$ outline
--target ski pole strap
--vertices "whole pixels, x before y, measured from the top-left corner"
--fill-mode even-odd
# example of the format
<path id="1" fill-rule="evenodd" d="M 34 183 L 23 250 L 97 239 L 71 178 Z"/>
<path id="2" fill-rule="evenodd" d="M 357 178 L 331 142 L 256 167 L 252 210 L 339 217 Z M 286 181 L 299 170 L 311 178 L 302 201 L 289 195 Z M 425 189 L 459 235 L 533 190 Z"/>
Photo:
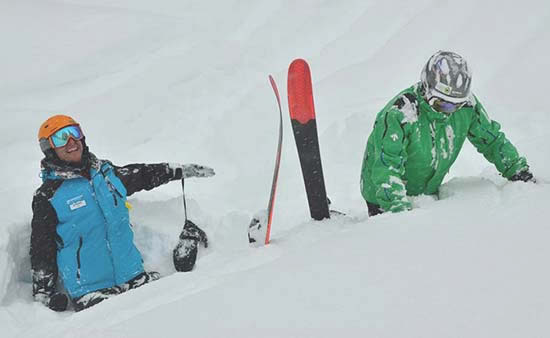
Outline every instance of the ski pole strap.
<path id="1" fill-rule="evenodd" d="M 186 205 L 185 190 L 184 178 L 181 179 L 182 189 L 182 195 L 183 201 L 184 213 L 185 223 L 187 220 L 187 209 Z"/>

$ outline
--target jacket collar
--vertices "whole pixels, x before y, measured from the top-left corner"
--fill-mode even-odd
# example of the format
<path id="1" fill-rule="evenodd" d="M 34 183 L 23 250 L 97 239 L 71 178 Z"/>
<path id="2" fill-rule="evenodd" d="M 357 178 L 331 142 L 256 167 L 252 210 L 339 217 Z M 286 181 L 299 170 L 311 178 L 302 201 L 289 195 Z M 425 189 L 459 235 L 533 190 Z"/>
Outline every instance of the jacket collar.
<path id="1" fill-rule="evenodd" d="M 58 179 L 65 180 L 89 176 L 92 170 L 99 171 L 102 162 L 92 153 L 88 152 L 83 155 L 83 160 L 81 165 L 77 166 L 72 165 L 66 162 L 55 159 L 45 158 L 41 161 L 41 177 L 43 181 L 50 179 Z"/>
<path id="2" fill-rule="evenodd" d="M 447 120 L 451 116 L 434 110 L 424 97 L 423 91 L 419 82 L 416 86 L 415 91 L 419 104 L 419 108 L 420 114 L 424 114 L 428 119 L 430 121 L 443 122 Z"/>

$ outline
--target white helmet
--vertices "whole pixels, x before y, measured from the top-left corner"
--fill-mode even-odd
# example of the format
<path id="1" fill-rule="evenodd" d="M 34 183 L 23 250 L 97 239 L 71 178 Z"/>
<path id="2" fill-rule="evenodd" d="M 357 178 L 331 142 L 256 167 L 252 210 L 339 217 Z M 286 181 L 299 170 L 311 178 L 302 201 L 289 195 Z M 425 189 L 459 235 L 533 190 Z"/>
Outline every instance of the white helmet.
<path id="1" fill-rule="evenodd" d="M 471 79 L 472 74 L 467 64 L 466 60 L 456 53 L 447 51 L 439 51 L 430 57 L 421 74 L 421 80 L 425 93 L 427 99 L 435 97 L 451 103 L 462 103 L 468 100 L 470 95 Z"/>

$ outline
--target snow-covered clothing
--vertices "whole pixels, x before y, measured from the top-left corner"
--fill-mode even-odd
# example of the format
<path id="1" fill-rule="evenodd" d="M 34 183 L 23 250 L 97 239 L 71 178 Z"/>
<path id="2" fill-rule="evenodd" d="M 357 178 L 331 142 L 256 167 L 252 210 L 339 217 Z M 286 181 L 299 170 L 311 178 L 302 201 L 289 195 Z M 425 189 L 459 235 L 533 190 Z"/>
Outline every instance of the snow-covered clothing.
<path id="1" fill-rule="evenodd" d="M 156 272 L 144 272 L 125 283 L 124 284 L 98 290 L 88 293 L 73 300 L 74 307 L 75 311 L 80 311 L 95 305 L 105 300 L 129 290 L 134 289 L 155 280 L 160 279 L 160 274 Z"/>
<path id="2" fill-rule="evenodd" d="M 33 274 L 33 293 L 37 299 L 50 297 L 55 291 L 58 273 L 70 297 L 74 299 L 97 290 L 109 288 L 126 283 L 144 272 L 141 255 L 133 241 L 133 233 L 129 219 L 126 197 L 138 191 L 149 190 L 175 179 L 181 179 L 168 164 L 133 164 L 122 167 L 118 167 L 105 160 L 100 160 L 90 153 L 84 153 L 82 166 L 77 168 L 58 160 L 46 159 L 42 160 L 42 174 L 43 184 L 35 193 L 32 205 L 33 213 L 30 255 Z"/>
<path id="3" fill-rule="evenodd" d="M 472 94 L 466 104 L 455 112 L 449 115 L 434 110 L 424 98 L 421 87 L 417 84 L 403 91 L 391 100 L 377 115 L 373 130 L 369 137 L 364 155 L 361 176 L 361 194 L 367 202 L 380 206 L 382 210 L 395 212 L 411 209 L 411 204 L 405 195 L 436 194 L 445 176 L 456 159 L 467 137 L 475 147 L 489 162 L 493 163 L 501 174 L 508 179 L 519 173 L 529 169 L 525 157 L 520 157 L 516 149 L 509 141 L 500 129 L 500 124 L 490 119 L 477 97 Z"/>

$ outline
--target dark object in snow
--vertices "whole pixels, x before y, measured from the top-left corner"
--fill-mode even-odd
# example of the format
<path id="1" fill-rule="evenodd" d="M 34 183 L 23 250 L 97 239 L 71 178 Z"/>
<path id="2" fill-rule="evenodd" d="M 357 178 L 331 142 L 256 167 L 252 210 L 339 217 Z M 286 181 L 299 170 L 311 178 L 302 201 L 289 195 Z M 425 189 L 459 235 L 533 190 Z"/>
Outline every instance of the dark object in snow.
<path id="1" fill-rule="evenodd" d="M 366 202 L 367 204 L 369 217 L 375 216 L 381 214 L 385 212 L 379 207 L 381 206 L 378 205 L 373 203 L 367 202 Z"/>
<path id="2" fill-rule="evenodd" d="M 248 237 L 249 243 L 254 244 L 254 246 L 260 246 L 266 244 L 267 233 L 267 225 L 266 227 L 268 217 L 268 213 L 266 209 L 258 211 L 253 217 L 249 225 L 248 232 Z"/>
<path id="3" fill-rule="evenodd" d="M 536 183 L 536 180 L 533 175 L 530 171 L 526 170 L 527 171 L 522 171 L 510 177 L 509 181 L 516 181 L 531 182 Z"/>
<path id="4" fill-rule="evenodd" d="M 157 272 L 143 272 L 130 280 L 124 284 L 102 289 L 84 295 L 73 300 L 74 308 L 76 312 L 86 309 L 112 297 L 132 289 L 140 287 L 148 283 L 159 279 L 161 275 Z"/>
<path id="5" fill-rule="evenodd" d="M 248 237 L 249 243 L 256 243 L 257 241 L 254 237 L 254 236 L 251 237 L 250 229 L 258 229 L 258 230 L 262 228 L 262 226 L 260 222 L 260 220 L 255 217 L 254 216 L 250 223 L 249 228 Z"/>
<path id="6" fill-rule="evenodd" d="M 173 252 L 173 260 L 175 269 L 179 272 L 187 272 L 192 270 L 196 261 L 199 243 L 203 244 L 205 248 L 208 247 L 208 241 L 206 233 L 190 220 L 186 220 L 184 227 L 179 237 L 179 242 Z"/>
<path id="7" fill-rule="evenodd" d="M 54 293 L 50 298 L 48 303 L 48 307 L 53 311 L 62 312 L 66 310 L 68 306 L 68 296 L 62 293 Z"/>
<path id="8" fill-rule="evenodd" d="M 187 272 L 192 270 L 196 261 L 199 243 L 203 243 L 204 247 L 208 248 L 208 241 L 206 233 L 195 224 L 187 218 L 187 210 L 185 194 L 185 180 L 181 179 L 182 191 L 182 196 L 184 212 L 184 227 L 179 237 L 179 241 L 176 247 L 173 251 L 173 260 L 176 271 L 181 272 Z"/>
<path id="9" fill-rule="evenodd" d="M 299 59 L 295 59 L 291 64 L 288 71 L 288 86 L 287 91 L 290 116 L 304 180 L 311 217 L 316 220 L 321 220 L 330 217 L 320 154 L 319 144 L 311 81 L 311 76 L 309 67 L 305 60 Z"/>
<path id="10" fill-rule="evenodd" d="M 337 210 L 331 209 L 332 202 L 331 201 L 329 197 L 327 197 L 327 201 L 329 209 L 329 213 L 331 217 L 333 216 L 337 217 L 338 216 L 344 216 L 347 215 L 343 212 Z"/>
<path id="11" fill-rule="evenodd" d="M 74 308 L 76 312 L 86 309 L 99 303 L 109 298 L 122 293 L 122 289 L 118 286 L 113 286 L 113 287 L 101 289 L 96 291 L 91 292 L 75 299 L 73 301 Z"/>

